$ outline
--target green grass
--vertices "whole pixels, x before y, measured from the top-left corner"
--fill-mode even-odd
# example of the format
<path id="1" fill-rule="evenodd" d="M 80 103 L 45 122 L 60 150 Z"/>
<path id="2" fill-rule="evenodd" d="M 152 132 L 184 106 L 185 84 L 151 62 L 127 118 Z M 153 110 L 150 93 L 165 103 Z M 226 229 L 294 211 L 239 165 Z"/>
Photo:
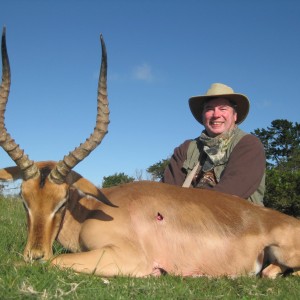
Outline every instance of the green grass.
<path id="1" fill-rule="evenodd" d="M 0 198 L 0 299 L 300 299 L 300 278 L 291 276 L 274 280 L 242 277 L 236 279 L 222 278 L 218 279 L 198 278 L 186 278 L 167 276 L 156 278 L 147 278 L 141 279 L 122 277 L 106 279 L 90 275 L 77 274 L 71 271 L 65 271 L 59 270 L 46 264 L 24 264 L 22 254 L 26 240 L 26 219 L 21 202 L 16 199 L 8 199 Z M 56 243 L 55 248 L 57 252 L 62 250 Z"/>

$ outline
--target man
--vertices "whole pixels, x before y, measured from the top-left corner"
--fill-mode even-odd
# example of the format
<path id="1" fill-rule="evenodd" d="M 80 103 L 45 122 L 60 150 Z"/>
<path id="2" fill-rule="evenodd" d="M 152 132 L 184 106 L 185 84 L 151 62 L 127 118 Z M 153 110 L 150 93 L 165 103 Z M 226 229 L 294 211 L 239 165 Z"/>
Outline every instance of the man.
<path id="1" fill-rule="evenodd" d="M 244 95 L 235 93 L 232 88 L 220 83 L 213 83 L 205 96 L 194 96 L 189 99 L 189 105 L 192 113 L 196 120 L 206 128 L 197 139 L 192 140 L 188 140 L 175 149 L 169 164 L 165 170 L 162 182 L 187 187 L 204 188 L 239 196 L 259 205 L 263 205 L 263 197 L 265 189 L 265 155 L 263 146 L 258 138 L 239 129 L 237 125 L 244 121 L 248 113 L 250 105 L 248 98 Z"/>

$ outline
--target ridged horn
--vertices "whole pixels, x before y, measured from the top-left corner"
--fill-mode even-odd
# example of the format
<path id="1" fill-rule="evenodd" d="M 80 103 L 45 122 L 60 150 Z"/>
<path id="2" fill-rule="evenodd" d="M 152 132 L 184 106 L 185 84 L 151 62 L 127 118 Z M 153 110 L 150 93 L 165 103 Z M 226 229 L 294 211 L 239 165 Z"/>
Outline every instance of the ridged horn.
<path id="1" fill-rule="evenodd" d="M 39 171 L 36 165 L 29 158 L 14 140 L 7 131 L 5 127 L 5 117 L 4 117 L 9 94 L 10 90 L 11 78 L 10 67 L 6 44 L 6 29 L 4 26 L 2 34 L 1 48 L 2 58 L 2 82 L 0 88 L 0 145 L 8 154 L 20 169 L 21 171 L 23 180 L 27 180 L 39 176 Z"/>
<path id="2" fill-rule="evenodd" d="M 62 184 L 66 181 L 66 177 L 75 166 L 86 157 L 100 144 L 104 137 L 107 132 L 109 121 L 109 114 L 107 92 L 107 56 L 105 44 L 102 35 L 100 37 L 101 42 L 102 54 L 101 67 L 98 84 L 97 111 L 96 125 L 93 132 L 90 136 L 85 142 L 81 144 L 57 163 L 56 167 L 52 170 L 49 176 L 50 181 L 58 184 Z"/>

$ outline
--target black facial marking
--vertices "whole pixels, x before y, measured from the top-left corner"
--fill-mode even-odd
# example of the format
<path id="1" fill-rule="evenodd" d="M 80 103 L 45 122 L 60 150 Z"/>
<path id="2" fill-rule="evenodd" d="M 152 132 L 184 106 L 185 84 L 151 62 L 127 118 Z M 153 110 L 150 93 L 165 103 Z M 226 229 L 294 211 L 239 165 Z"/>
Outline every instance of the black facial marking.
<path id="1" fill-rule="evenodd" d="M 40 180 L 40 188 L 44 187 L 45 183 L 47 177 L 51 171 L 51 168 L 47 167 L 43 167 L 45 168 L 40 169 L 40 175 L 41 173 Z"/>

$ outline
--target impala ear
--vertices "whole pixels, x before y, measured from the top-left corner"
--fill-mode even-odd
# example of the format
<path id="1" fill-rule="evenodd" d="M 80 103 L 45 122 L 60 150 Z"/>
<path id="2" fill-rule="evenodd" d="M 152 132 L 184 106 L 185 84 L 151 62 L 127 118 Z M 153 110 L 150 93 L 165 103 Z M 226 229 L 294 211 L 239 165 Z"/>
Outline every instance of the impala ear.
<path id="1" fill-rule="evenodd" d="M 71 171 L 66 178 L 66 183 L 74 187 L 83 193 L 87 195 L 92 196 L 103 203 L 112 207 L 117 207 L 116 205 L 112 204 L 109 200 L 101 191 L 101 190 L 88 180 L 83 177 L 75 171 Z"/>
<path id="2" fill-rule="evenodd" d="M 20 168 L 17 166 L 12 166 L 14 167 L 9 167 L 1 169 L 0 170 L 0 181 L 9 181 L 16 180 L 22 178 L 22 174 Z"/>

